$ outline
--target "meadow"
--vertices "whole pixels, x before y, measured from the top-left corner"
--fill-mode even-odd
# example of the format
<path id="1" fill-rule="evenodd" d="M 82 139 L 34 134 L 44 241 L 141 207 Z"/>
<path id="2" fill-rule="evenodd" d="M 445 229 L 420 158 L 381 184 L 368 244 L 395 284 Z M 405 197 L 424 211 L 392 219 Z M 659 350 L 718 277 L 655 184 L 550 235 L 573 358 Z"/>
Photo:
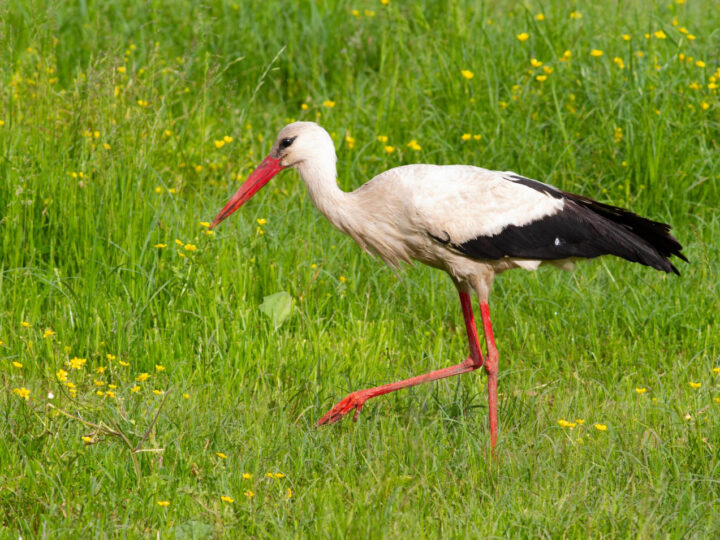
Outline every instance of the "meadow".
<path id="1" fill-rule="evenodd" d="M 720 253 L 720 4 L 715 0 L 572 2 L 385 1 L 87 0 L 80 2 L 4 0 L 0 10 L 0 538 L 128 537 L 231 538 L 720 537 Z M 490 457 L 485 375 L 480 371 L 372 399 L 357 418 L 317 430 L 313 423 L 348 393 L 460 362 L 468 351 L 455 289 L 445 274 L 417 265 L 395 274 L 334 229 L 314 208 L 295 172 L 285 172 L 213 232 L 206 226 L 268 150 L 279 128 L 293 120 L 315 120 L 332 133 L 338 152 L 339 184 L 349 191 L 389 167 L 410 163 L 465 163 L 522 174 L 671 224 L 690 263 L 677 262 L 680 278 L 610 257 L 587 261 L 570 274 L 553 269 L 508 272 L 496 280 L 490 302 L 500 358 L 498 459 Z"/>

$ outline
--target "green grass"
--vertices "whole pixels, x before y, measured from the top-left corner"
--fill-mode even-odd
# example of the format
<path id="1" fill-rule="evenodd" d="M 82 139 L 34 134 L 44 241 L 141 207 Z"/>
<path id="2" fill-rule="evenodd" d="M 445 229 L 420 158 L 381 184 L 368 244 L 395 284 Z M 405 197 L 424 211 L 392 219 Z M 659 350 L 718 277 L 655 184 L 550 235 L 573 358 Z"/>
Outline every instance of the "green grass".
<path id="1" fill-rule="evenodd" d="M 717 2 L 530 2 L 526 6 L 489 2 L 231 2 L 54 2 L 6 0 L 0 11 L 0 537 L 170 537 L 716 537 L 720 535 L 720 373 L 720 286 L 717 279 L 720 193 L 720 102 L 718 98 L 720 6 Z M 508 272 L 497 280 L 490 300 L 501 362 L 498 461 L 489 458 L 485 377 L 480 371 L 369 401 L 358 420 L 315 430 L 314 422 L 350 391 L 407 377 L 461 361 L 467 349 L 457 295 L 445 274 L 419 266 L 397 275 L 365 254 L 318 215 L 295 173 L 283 173 L 211 236 L 203 228 L 268 150 L 277 131 L 291 119 L 315 119 L 335 135 L 341 186 L 350 190 L 384 169 L 406 163 L 467 163 L 520 173 L 671 223 L 689 259 L 679 278 L 610 258 L 581 264 L 572 275 L 550 269 Z M 295 311 L 278 329 L 259 308 L 265 297 L 281 290 L 294 297 Z M 77 396 L 56 378 L 59 369 L 67 370 Z M 80 370 L 67 367 L 73 357 L 88 360 Z M 29 389 L 27 401 L 13 390 Z"/>

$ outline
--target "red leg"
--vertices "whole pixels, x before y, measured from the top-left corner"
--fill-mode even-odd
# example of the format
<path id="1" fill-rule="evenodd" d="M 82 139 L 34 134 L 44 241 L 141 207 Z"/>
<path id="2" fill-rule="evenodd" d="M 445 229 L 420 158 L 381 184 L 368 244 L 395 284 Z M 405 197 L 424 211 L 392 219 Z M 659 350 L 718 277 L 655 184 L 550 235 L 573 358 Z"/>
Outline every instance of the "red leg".
<path id="1" fill-rule="evenodd" d="M 481 310 L 481 314 L 487 349 L 487 354 L 484 365 L 488 378 L 488 394 L 489 416 L 489 422 L 491 437 L 491 448 L 494 450 L 497 440 L 497 383 L 498 361 L 498 352 L 495 345 L 492 327 L 490 317 L 489 307 L 486 301 L 482 301 L 480 306 Z"/>
<path id="2" fill-rule="evenodd" d="M 436 380 L 468 372 L 477 369 L 483 365 L 483 360 L 474 319 L 470 293 L 460 291 L 459 293 L 468 339 L 470 351 L 470 356 L 462 363 L 401 381 L 351 393 L 336 405 L 318 421 L 318 425 L 336 422 L 351 411 L 355 410 L 354 419 L 356 419 L 364 404 L 368 399 L 401 389 Z"/>

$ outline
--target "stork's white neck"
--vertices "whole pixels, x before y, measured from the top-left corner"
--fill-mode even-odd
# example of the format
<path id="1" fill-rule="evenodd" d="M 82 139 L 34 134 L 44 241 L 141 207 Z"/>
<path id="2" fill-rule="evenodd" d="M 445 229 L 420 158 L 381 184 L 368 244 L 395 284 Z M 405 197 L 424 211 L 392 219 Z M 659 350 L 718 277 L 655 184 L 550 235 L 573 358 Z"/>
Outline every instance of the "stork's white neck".
<path id="1" fill-rule="evenodd" d="M 307 187 L 310 198 L 319 211 L 325 215 L 330 222 L 343 232 L 348 232 L 349 221 L 352 215 L 347 209 L 351 195 L 341 190 L 337 183 L 337 173 L 334 152 L 331 158 L 323 159 L 305 160 L 295 166 L 297 170 Z"/>

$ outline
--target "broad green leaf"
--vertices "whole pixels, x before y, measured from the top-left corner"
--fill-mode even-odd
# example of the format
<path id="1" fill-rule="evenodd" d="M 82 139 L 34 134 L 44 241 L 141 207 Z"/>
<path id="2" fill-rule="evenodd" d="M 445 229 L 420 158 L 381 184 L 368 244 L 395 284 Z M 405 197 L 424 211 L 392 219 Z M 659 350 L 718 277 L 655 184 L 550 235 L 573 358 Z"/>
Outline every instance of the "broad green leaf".
<path id="1" fill-rule="evenodd" d="M 281 291 L 264 297 L 263 302 L 258 308 L 270 318 L 277 329 L 292 313 L 294 305 L 294 301 L 291 295 L 285 291 Z"/>

